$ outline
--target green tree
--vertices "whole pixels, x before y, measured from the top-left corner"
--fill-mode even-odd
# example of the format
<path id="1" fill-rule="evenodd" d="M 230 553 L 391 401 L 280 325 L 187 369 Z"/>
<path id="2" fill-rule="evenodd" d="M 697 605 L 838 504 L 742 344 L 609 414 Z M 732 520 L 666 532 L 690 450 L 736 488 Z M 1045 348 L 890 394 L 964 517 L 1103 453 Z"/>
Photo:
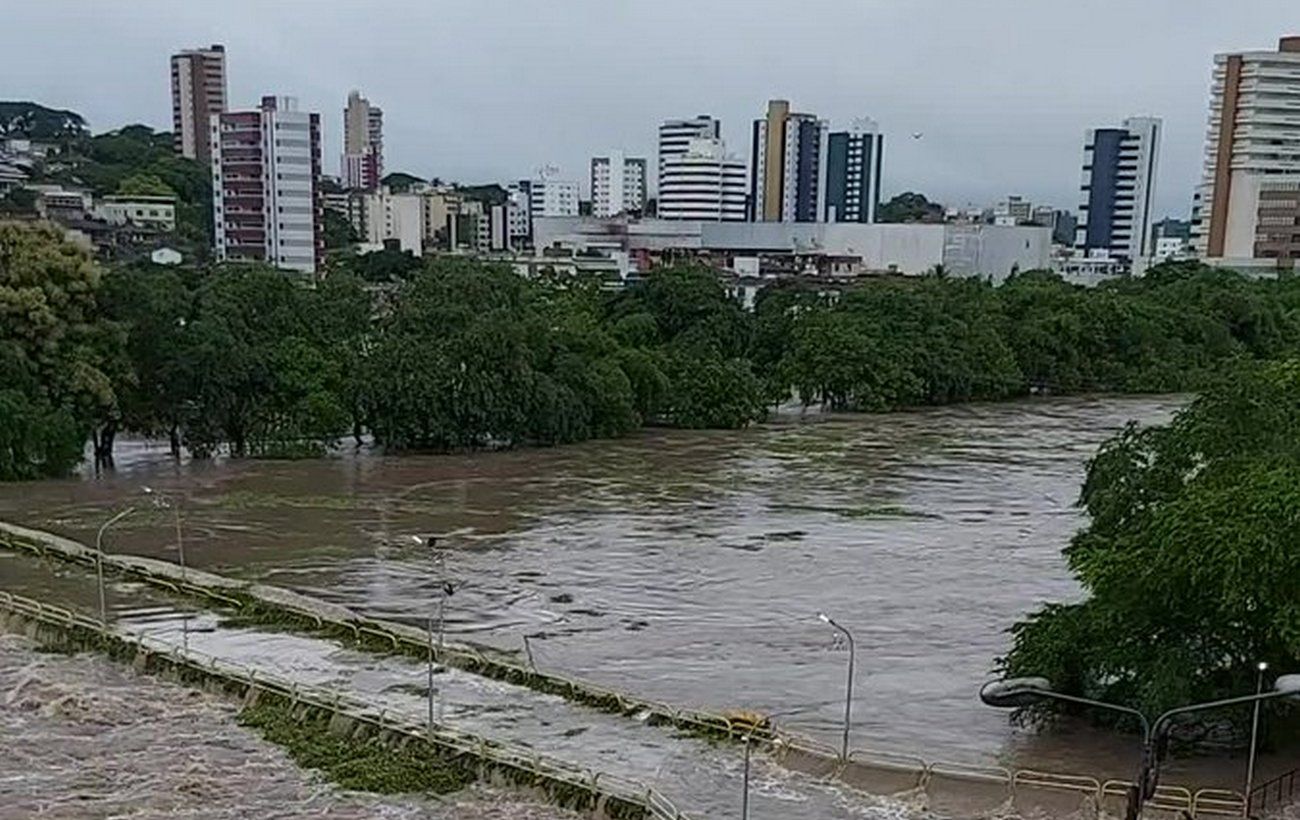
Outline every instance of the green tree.
<path id="1" fill-rule="evenodd" d="M 928 222 L 943 222 L 944 209 L 941 204 L 930 202 L 922 193 L 906 192 L 895 196 L 887 202 L 881 204 L 878 210 L 878 221 L 885 223 Z"/>
<path id="2" fill-rule="evenodd" d="M 122 195 L 171 196 L 177 195 L 156 173 L 138 172 L 124 178 L 117 186 L 117 193 Z"/>
<path id="3" fill-rule="evenodd" d="M 330 207 L 323 210 L 323 231 L 326 250 L 330 250 L 350 247 L 358 241 L 355 229 L 349 219 Z"/>
<path id="4" fill-rule="evenodd" d="M 111 268 L 105 278 L 100 303 L 105 316 L 124 330 L 130 368 L 119 376 L 115 385 L 125 429 L 147 436 L 165 435 L 168 439 L 174 456 L 180 455 L 180 431 L 185 419 L 189 398 L 183 391 L 188 383 L 183 373 L 184 363 L 179 355 L 185 350 L 187 325 L 192 319 L 194 292 L 177 269 L 146 265 Z"/>
<path id="5" fill-rule="evenodd" d="M 1078 604 L 1051 604 L 1015 626 L 1013 647 L 1000 666 L 1008 675 L 1046 675 L 1061 691 L 1135 706 L 1151 713 L 1175 706 L 1250 692 L 1256 663 L 1262 660 L 1283 671 L 1300 665 L 1300 471 L 1300 361 L 1242 367 L 1212 387 L 1165 426 L 1129 428 L 1105 444 L 1090 463 L 1081 501 L 1092 520 L 1066 550 L 1067 561 L 1088 595 Z M 1248 724 L 1248 709 L 1212 716 L 1240 729 Z"/>
<path id="6" fill-rule="evenodd" d="M 403 172 L 391 172 L 383 177 L 381 181 L 382 185 L 389 188 L 395 193 L 403 193 L 409 191 L 412 187 L 425 183 L 425 179 Z"/>
<path id="7" fill-rule="evenodd" d="M 0 222 L 0 365 L 6 397 L 4 405 L 7 455 L 0 479 L 64 474 L 80 460 L 81 448 L 91 430 L 112 419 L 117 411 L 117 399 L 109 373 L 120 359 L 120 337 L 113 326 L 100 319 L 96 298 L 102 273 L 82 250 L 64 240 L 60 232 L 47 224 Z M 47 412 L 52 422 L 47 430 L 33 432 L 32 422 Z M 28 444 L 21 443 L 24 435 L 31 435 Z"/>

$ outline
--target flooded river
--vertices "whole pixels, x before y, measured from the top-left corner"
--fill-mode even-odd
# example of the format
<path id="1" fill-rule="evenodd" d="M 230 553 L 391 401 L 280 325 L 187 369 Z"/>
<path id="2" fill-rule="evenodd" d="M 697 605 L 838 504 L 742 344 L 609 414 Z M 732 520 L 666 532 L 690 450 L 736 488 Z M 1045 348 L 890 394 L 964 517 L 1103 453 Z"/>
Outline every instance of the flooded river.
<path id="1" fill-rule="evenodd" d="M 252 817 L 417 820 L 565 820 L 576 816 L 479 787 L 433 801 L 344 793 L 299 770 L 280 749 L 234 723 L 236 707 L 222 698 L 136 674 L 121 665 L 90 655 L 71 657 L 41 653 L 23 637 L 0 634 L 0 737 L 5 741 L 5 754 L 0 756 L 0 818 L 198 817 L 214 820 Z"/>
<path id="2" fill-rule="evenodd" d="M 1004 715 L 979 705 L 975 693 L 1007 645 L 1006 627 L 1042 602 L 1079 596 L 1059 552 L 1083 521 L 1075 506 L 1085 462 L 1102 440 L 1130 420 L 1164 422 L 1182 403 L 1175 397 L 1052 400 L 969 406 L 876 416 L 784 418 L 738 432 L 651 432 L 633 438 L 552 449 L 469 455 L 389 458 L 348 451 L 326 461 L 172 464 L 164 448 L 124 443 L 113 475 L 0 487 L 0 517 L 87 540 L 111 512 L 133 503 L 143 508 L 109 532 L 107 548 L 176 559 L 171 519 L 141 495 L 143 485 L 183 499 L 186 556 L 192 565 L 299 589 L 381 617 L 423 622 L 435 612 L 444 571 L 457 587 L 445 609 L 449 636 L 518 649 L 529 634 L 536 664 L 680 705 L 751 708 L 783 715 L 781 724 L 838 743 L 848 652 L 815 616 L 824 610 L 855 633 L 858 651 L 853 746 L 915 753 L 926 759 L 1130 777 L 1136 742 L 1075 726 L 1046 736 L 1011 728 Z M 1237 786 L 1241 761 L 1180 761 L 1166 771 L 1171 783 L 1186 773 Z M 437 536 L 437 550 L 417 545 L 411 536 Z"/>

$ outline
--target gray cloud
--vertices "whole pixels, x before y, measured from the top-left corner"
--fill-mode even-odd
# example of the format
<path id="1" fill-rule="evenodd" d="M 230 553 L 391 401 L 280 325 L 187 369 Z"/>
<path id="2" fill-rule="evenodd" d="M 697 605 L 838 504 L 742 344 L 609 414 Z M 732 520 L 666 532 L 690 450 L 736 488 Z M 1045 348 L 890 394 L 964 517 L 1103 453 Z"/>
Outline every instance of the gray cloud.
<path id="1" fill-rule="evenodd" d="M 170 123 L 167 57 L 175 50 L 219 41 L 227 46 L 233 103 L 250 106 L 264 93 L 290 94 L 325 117 L 325 168 L 336 171 L 342 105 L 353 86 L 385 109 L 388 168 L 467 181 L 505 180 L 527 175 L 540 164 L 555 162 L 572 178 L 585 179 L 587 158 L 613 147 L 652 155 L 655 127 L 662 118 L 708 112 L 720 116 L 733 151 L 747 154 L 749 123 L 775 95 L 842 125 L 863 114 L 879 121 L 887 134 L 885 191 L 918 190 L 952 203 L 988 202 L 1012 192 L 1074 208 L 1083 131 L 1137 114 L 1161 115 L 1166 122 L 1157 212 L 1184 215 L 1199 174 L 1212 55 L 1217 51 L 1274 47 L 1279 36 L 1300 30 L 1294 0 L 1244 0 L 1231 4 L 1204 0 L 741 0 L 475 0 L 471 2 L 225 2 L 45 0 L 7 6 L 0 32 L 0 99 L 26 98 L 83 112 L 98 130 L 140 121 L 165 129 Z"/>

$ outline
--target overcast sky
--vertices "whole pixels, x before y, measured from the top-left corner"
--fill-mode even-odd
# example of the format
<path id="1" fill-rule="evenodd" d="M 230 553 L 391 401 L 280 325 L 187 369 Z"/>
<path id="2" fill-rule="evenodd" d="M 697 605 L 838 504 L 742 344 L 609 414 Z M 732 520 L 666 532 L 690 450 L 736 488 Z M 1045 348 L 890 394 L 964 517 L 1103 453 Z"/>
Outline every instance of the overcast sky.
<path id="1" fill-rule="evenodd" d="M 1186 215 L 1200 168 L 1212 56 L 1216 51 L 1274 48 L 1280 35 L 1300 32 L 1298 0 L 610 0 L 433 0 L 346 2 L 323 0 L 131 0 L 124 2 L 41 0 L 6 4 L 0 15 L 0 99 L 28 99 L 82 113 L 97 132 L 135 122 L 170 129 L 169 55 L 176 50 L 219 42 L 226 45 L 232 108 L 253 106 L 263 93 L 291 94 L 323 117 L 325 170 L 337 174 L 342 112 L 348 90 L 356 87 L 385 111 L 386 168 L 471 183 L 519 178 L 550 162 L 586 186 L 588 157 L 615 148 L 652 157 L 659 120 L 708 112 L 720 117 L 731 150 L 747 158 L 750 123 L 774 96 L 846 128 L 854 117 L 871 116 L 886 133 L 884 193 L 915 190 L 951 204 L 991 202 L 1013 192 L 1062 207 L 1076 208 L 1083 131 L 1141 113 L 1166 121 L 1157 194 L 1159 215 Z"/>

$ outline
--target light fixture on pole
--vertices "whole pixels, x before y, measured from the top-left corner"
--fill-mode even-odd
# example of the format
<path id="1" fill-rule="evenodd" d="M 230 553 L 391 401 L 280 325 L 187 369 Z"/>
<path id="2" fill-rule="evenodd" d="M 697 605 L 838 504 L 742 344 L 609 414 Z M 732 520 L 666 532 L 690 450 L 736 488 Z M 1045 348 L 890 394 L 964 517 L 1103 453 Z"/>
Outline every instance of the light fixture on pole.
<path id="1" fill-rule="evenodd" d="M 741 820 L 749 820 L 749 804 L 751 753 L 754 733 L 764 724 L 756 721 L 750 730 L 741 738 L 744 745 L 743 787 Z M 771 726 L 773 718 L 793 714 L 802 709 L 792 709 L 783 711 L 769 713 L 765 716 L 767 725 Z M 774 736 L 771 743 L 774 747 L 780 747 L 782 743 L 781 737 Z"/>
<path id="2" fill-rule="evenodd" d="M 107 613 L 103 561 L 105 554 L 103 548 L 103 538 L 105 531 L 115 523 L 135 512 L 135 507 L 128 507 L 112 516 L 101 525 L 96 536 L 96 565 L 100 620 L 102 625 L 107 627 Z"/>
<path id="3" fill-rule="evenodd" d="M 1258 744 L 1258 734 L 1262 702 L 1256 700 L 1253 709 L 1252 726 L 1246 779 L 1244 793 L 1245 799 L 1244 816 L 1249 816 L 1249 808 L 1254 776 Z M 1263 692 L 1263 685 L 1264 675 L 1268 668 L 1267 662 L 1259 662 L 1257 666 L 1257 687 L 1256 694 L 1260 696 Z"/>
<path id="4" fill-rule="evenodd" d="M 186 581 L 187 567 L 183 537 L 180 497 L 157 493 L 153 488 L 145 485 L 142 489 L 144 494 L 156 497 L 158 506 L 172 509 L 178 557 L 178 563 L 180 567 L 182 581 Z"/>
<path id="5" fill-rule="evenodd" d="M 741 820 L 749 820 L 750 765 L 752 737 L 747 734 L 742 740 L 744 747 L 743 793 L 742 800 L 742 809 Z"/>
<path id="6" fill-rule="evenodd" d="M 854 639 L 850 631 L 823 612 L 817 612 L 818 619 L 827 624 L 844 635 L 848 641 L 849 653 L 843 734 L 841 756 L 842 761 L 847 762 L 848 758 L 851 721 L 852 699 L 854 683 L 855 653 L 855 644 Z"/>
<path id="7" fill-rule="evenodd" d="M 158 493 L 152 488 L 148 486 L 144 486 L 141 491 L 146 495 L 154 498 L 156 506 L 172 509 L 173 515 L 173 520 L 176 538 L 177 551 L 182 583 L 187 582 L 187 565 L 184 547 L 180 499 L 176 497 Z M 182 644 L 184 652 L 188 652 L 188 628 L 189 614 L 187 610 L 182 615 Z"/>
<path id="8" fill-rule="evenodd" d="M 1171 709 L 1152 721 L 1137 709 L 1064 694 L 1053 690 L 1049 681 L 1041 677 L 1015 678 L 989 682 L 980 691 L 980 698 L 987 705 L 1002 708 L 1024 708 L 1049 700 L 1071 703 L 1128 714 L 1138 719 L 1143 729 L 1143 745 L 1141 763 L 1130 797 L 1125 820 L 1137 820 L 1145 801 L 1154 795 L 1158 784 L 1160 762 L 1157 751 L 1174 718 L 1187 713 L 1217 709 L 1280 698 L 1300 698 L 1300 674 L 1279 676 L 1271 691 Z"/>

